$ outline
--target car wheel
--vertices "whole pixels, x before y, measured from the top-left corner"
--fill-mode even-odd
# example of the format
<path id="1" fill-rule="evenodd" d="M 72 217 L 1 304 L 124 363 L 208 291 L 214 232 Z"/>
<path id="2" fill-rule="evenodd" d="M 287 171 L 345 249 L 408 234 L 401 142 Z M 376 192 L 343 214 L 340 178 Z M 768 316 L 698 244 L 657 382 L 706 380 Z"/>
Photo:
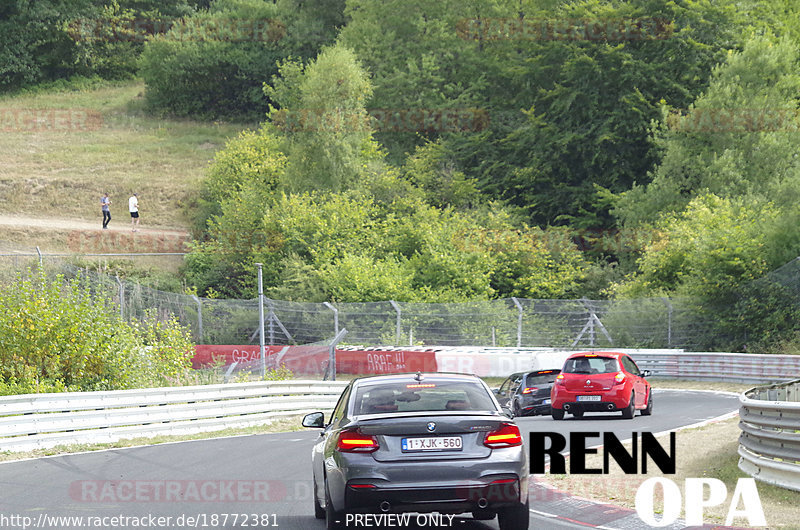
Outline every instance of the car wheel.
<path id="1" fill-rule="evenodd" d="M 647 402 L 648 401 L 646 408 L 641 411 L 642 415 L 648 416 L 652 414 L 653 406 L 652 388 L 648 394 Z"/>
<path id="2" fill-rule="evenodd" d="M 529 526 L 530 517 L 528 501 L 524 504 L 519 504 L 515 506 L 498 511 L 498 521 L 500 530 L 528 530 Z"/>
<path id="3" fill-rule="evenodd" d="M 328 489 L 326 483 L 325 492 L 325 510 L 326 530 L 340 530 L 345 527 L 343 523 L 344 517 L 344 512 L 342 511 L 336 512 L 333 507 Z"/>
<path id="4" fill-rule="evenodd" d="M 633 419 L 635 412 L 635 394 L 632 392 L 630 399 L 629 405 L 622 411 L 622 415 L 624 419 Z"/>
<path id="5" fill-rule="evenodd" d="M 326 519 L 326 510 L 322 508 L 319 502 L 317 495 L 317 488 L 315 480 L 313 483 L 313 491 L 312 493 L 313 497 L 314 511 L 314 515 L 316 519 Z"/>
<path id="6" fill-rule="evenodd" d="M 561 409 L 552 408 L 551 411 L 551 415 L 554 420 L 563 420 L 564 416 L 564 411 L 565 410 Z"/>
<path id="7" fill-rule="evenodd" d="M 584 411 L 580 409 L 575 409 L 572 413 L 573 417 L 579 419 L 583 417 L 584 415 Z"/>
<path id="8" fill-rule="evenodd" d="M 518 417 L 522 416 L 522 411 L 520 407 L 519 402 L 515 401 L 513 407 L 514 417 Z"/>

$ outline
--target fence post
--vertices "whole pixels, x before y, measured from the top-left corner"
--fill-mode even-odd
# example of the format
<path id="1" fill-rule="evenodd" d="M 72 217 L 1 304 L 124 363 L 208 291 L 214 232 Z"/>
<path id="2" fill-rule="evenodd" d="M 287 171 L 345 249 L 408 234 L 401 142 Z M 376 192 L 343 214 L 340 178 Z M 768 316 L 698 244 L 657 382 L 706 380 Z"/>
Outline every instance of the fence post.
<path id="1" fill-rule="evenodd" d="M 667 347 L 671 349 L 672 337 L 672 325 L 673 307 L 668 298 L 662 296 L 661 299 L 667 307 L 668 311 L 668 317 L 667 324 L 668 322 L 667 335 Z"/>
<path id="2" fill-rule="evenodd" d="M 339 332 L 338 309 L 328 302 L 324 302 L 324 305 L 328 308 L 333 311 L 334 315 L 334 336 L 338 336 Z"/>
<path id="3" fill-rule="evenodd" d="M 518 310 L 517 336 L 517 348 L 521 347 L 522 337 L 523 307 L 515 296 L 511 298 Z"/>
<path id="4" fill-rule="evenodd" d="M 198 343 L 203 345 L 203 331 L 202 308 L 202 302 L 196 295 L 192 295 L 192 297 L 195 301 L 197 305 L 198 317 Z"/>
<path id="5" fill-rule="evenodd" d="M 115 276 L 118 285 L 119 293 L 120 315 L 120 319 L 124 321 L 124 285 L 121 281 L 118 275 Z"/>
<path id="6" fill-rule="evenodd" d="M 400 344 L 402 331 L 401 320 L 401 310 L 398 304 L 394 301 L 390 299 L 390 303 L 396 312 L 396 338 L 395 345 L 399 346 Z"/>
<path id="7" fill-rule="evenodd" d="M 260 347 L 261 371 L 261 378 L 265 378 L 266 372 L 265 343 L 264 322 L 263 292 L 262 269 L 263 263 L 255 263 L 258 269 L 257 273 L 258 279 L 259 321 Z"/>
<path id="8" fill-rule="evenodd" d="M 43 261 L 42 253 L 41 252 L 39 246 L 36 246 L 36 250 L 38 255 L 40 269 L 42 267 Z"/>
<path id="9" fill-rule="evenodd" d="M 275 318 L 273 302 L 271 299 L 267 299 L 267 303 L 269 307 L 269 332 L 270 344 L 273 345 L 275 344 Z M 262 293 L 262 299 L 263 297 L 263 291 Z"/>
<path id="10" fill-rule="evenodd" d="M 348 332 L 345 327 L 333 338 L 329 350 L 328 375 L 330 375 L 330 380 L 335 382 L 336 378 L 336 355 L 335 351 L 336 347 L 341 340 L 345 337 Z"/>

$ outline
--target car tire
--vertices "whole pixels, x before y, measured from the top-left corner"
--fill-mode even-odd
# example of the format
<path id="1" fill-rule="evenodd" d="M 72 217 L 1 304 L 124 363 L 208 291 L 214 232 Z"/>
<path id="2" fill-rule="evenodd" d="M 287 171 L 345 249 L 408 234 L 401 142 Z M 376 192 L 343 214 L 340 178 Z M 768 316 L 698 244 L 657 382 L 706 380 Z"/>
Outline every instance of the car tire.
<path id="1" fill-rule="evenodd" d="M 325 510 L 326 530 L 340 530 L 344 528 L 343 519 L 344 521 L 344 512 L 342 511 L 336 512 L 333 507 L 328 489 L 326 483 L 325 492 L 325 497 L 326 503 Z"/>
<path id="2" fill-rule="evenodd" d="M 498 521 L 500 530 L 528 530 L 530 518 L 529 505 L 527 501 L 526 503 L 503 509 L 498 511 Z"/>
<path id="3" fill-rule="evenodd" d="M 652 388 L 648 394 L 647 402 L 647 406 L 646 408 L 642 410 L 641 414 L 644 416 L 648 416 L 652 414 L 653 406 Z"/>
<path id="4" fill-rule="evenodd" d="M 551 411 L 551 415 L 554 420 L 563 420 L 564 416 L 564 411 L 565 410 L 561 409 L 552 408 Z"/>
<path id="5" fill-rule="evenodd" d="M 520 417 L 523 415 L 518 401 L 514 401 L 513 410 L 514 416 L 516 417 Z"/>
<path id="6" fill-rule="evenodd" d="M 313 489 L 312 496 L 313 494 L 314 515 L 316 519 L 326 519 L 326 510 L 322 508 L 319 502 L 317 495 L 317 488 L 315 480 L 313 483 Z"/>
<path id="7" fill-rule="evenodd" d="M 629 406 L 622 410 L 622 415 L 624 419 L 633 419 L 635 412 L 635 393 L 632 392 L 630 398 Z"/>
<path id="8" fill-rule="evenodd" d="M 572 413 L 573 417 L 577 419 L 583 418 L 584 414 L 584 411 L 580 409 L 575 409 Z"/>

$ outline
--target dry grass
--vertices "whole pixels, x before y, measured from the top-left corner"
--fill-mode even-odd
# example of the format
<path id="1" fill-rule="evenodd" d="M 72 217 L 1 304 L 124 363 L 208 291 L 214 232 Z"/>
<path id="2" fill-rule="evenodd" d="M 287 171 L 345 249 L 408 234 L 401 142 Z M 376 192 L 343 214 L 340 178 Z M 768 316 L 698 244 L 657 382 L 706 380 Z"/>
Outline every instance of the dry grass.
<path id="1" fill-rule="evenodd" d="M 749 476 L 738 469 L 738 417 L 698 428 L 677 431 L 676 437 L 677 473 L 666 477 L 672 479 L 684 492 L 684 479 L 710 477 L 722 480 L 728 489 L 728 502 L 739 478 Z M 612 463 L 609 475 L 544 475 L 538 479 L 549 483 L 557 488 L 579 496 L 630 508 L 635 508 L 634 500 L 638 486 L 648 478 L 662 475 L 658 473 L 643 475 L 625 475 Z M 759 494 L 767 521 L 771 528 L 798 528 L 798 517 L 800 513 L 800 493 L 757 482 Z M 728 507 L 726 502 L 719 506 L 705 509 L 705 523 L 720 524 L 724 523 Z M 587 456 L 587 467 L 602 468 L 602 451 L 600 454 Z M 746 525 L 747 520 L 735 519 L 733 524 Z"/>
<path id="2" fill-rule="evenodd" d="M 192 199 L 209 161 L 226 140 L 244 128 L 244 124 L 202 123 L 190 120 L 156 119 L 140 111 L 144 85 L 140 82 L 126 82 L 115 85 L 83 90 L 49 92 L 0 98 L 0 111 L 9 112 L 31 109 L 87 109 L 101 113 L 102 119 L 97 130 L 83 130 L 65 125 L 59 130 L 29 131 L 0 126 L 0 201 L 4 214 L 95 220 L 99 218 L 99 196 L 107 191 L 113 200 L 112 211 L 120 219 L 127 214 L 127 199 L 132 192 L 139 193 L 142 222 L 150 226 L 183 228 L 187 226 L 184 208 Z"/>
<path id="3" fill-rule="evenodd" d="M 697 390 L 723 391 L 728 392 L 740 393 L 758 385 L 751 383 L 717 382 L 711 381 L 697 381 L 672 379 L 647 378 L 653 388 L 660 389 Z"/>

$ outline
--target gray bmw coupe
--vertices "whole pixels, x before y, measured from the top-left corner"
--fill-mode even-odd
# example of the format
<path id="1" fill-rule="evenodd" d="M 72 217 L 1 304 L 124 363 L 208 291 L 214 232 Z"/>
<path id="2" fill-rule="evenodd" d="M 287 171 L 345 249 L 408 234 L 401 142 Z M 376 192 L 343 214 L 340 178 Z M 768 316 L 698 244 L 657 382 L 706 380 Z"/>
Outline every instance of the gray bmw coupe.
<path id="1" fill-rule="evenodd" d="M 395 522 L 403 522 L 402 513 L 437 514 L 443 517 L 470 512 L 475 519 L 488 520 L 497 516 L 501 530 L 527 530 L 529 522 L 528 497 L 528 462 L 520 430 L 498 404 L 487 385 L 479 377 L 464 374 L 418 373 L 355 378 L 344 390 L 327 423 L 322 412 L 309 413 L 303 420 L 303 426 L 323 429 L 312 451 L 314 505 L 315 517 L 326 520 L 328 528 L 356 527 L 366 519 L 355 514 L 385 514 Z"/>

